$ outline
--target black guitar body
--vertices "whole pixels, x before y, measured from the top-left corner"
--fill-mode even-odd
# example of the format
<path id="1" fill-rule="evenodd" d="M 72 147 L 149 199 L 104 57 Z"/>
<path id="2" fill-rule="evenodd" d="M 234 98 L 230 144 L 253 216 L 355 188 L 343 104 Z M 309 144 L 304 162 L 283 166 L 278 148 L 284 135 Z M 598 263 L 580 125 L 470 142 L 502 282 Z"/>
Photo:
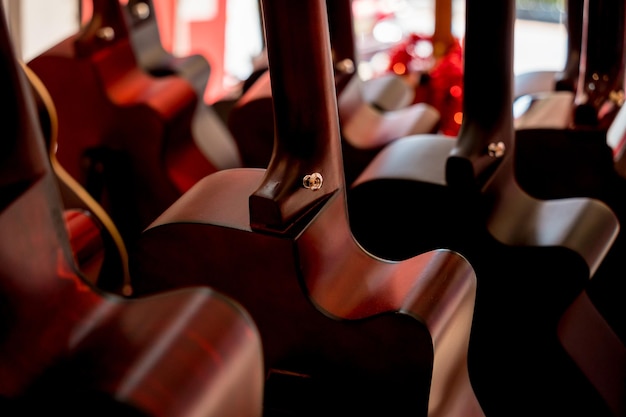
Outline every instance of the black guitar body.
<path id="1" fill-rule="evenodd" d="M 521 187 L 530 194 L 540 199 L 582 197 L 593 198 L 603 202 L 613 211 L 622 228 L 626 221 L 626 184 L 624 151 L 625 111 L 623 107 L 625 48 L 624 34 L 625 6 L 623 2 L 608 0 L 584 3 L 584 40 L 582 47 L 582 59 L 575 97 L 568 109 L 571 113 L 570 122 L 564 125 L 551 128 L 521 123 L 516 132 L 515 172 Z M 625 233 L 621 229 L 613 245 L 584 291 L 571 305 L 559 323 L 559 337 L 563 346 L 603 397 L 615 416 L 626 416 L 626 305 L 624 301 L 626 282 L 622 277 L 624 252 L 626 248 Z"/>
<path id="2" fill-rule="evenodd" d="M 531 415 L 539 412 L 546 415 L 610 416 L 610 410 L 588 380 L 561 345 L 557 333 L 560 318 L 585 287 L 614 241 L 619 225 L 612 211 L 600 201 L 588 198 L 539 200 L 526 193 L 519 185 L 514 174 L 515 145 L 512 118 L 512 67 L 509 44 L 512 40 L 514 2 L 500 2 L 494 11 L 500 18 L 497 25 L 481 25 L 482 14 L 476 2 L 467 1 L 467 18 L 464 106 L 464 120 L 458 139 L 418 135 L 396 141 L 381 151 L 348 190 L 348 207 L 351 231 L 367 251 L 386 258 L 401 260 L 433 247 L 448 248 L 465 256 L 475 269 L 477 277 L 477 295 L 468 356 L 470 377 L 478 399 L 486 415 Z"/>
<path id="3" fill-rule="evenodd" d="M 368 177 L 368 168 L 348 191 L 348 203 L 351 231 L 365 249 L 381 257 L 400 260 L 434 247 L 447 248 L 465 256 L 476 270 L 478 283 L 476 303 L 468 356 L 471 381 L 486 415 L 526 415 L 541 406 L 545 412 L 569 415 L 609 415 L 600 397 L 588 393 L 593 391 L 589 383 L 567 356 L 557 338 L 556 329 L 561 315 L 588 283 L 590 271 L 587 261 L 575 250 L 564 246 L 524 243 L 536 238 L 552 240 L 549 236 L 558 237 L 560 225 L 556 218 L 552 219 L 553 231 L 534 219 L 542 216 L 542 208 L 534 209 L 522 195 L 498 202 L 487 196 L 474 195 L 447 185 L 443 181 L 433 181 L 432 172 L 417 175 L 420 155 L 433 164 L 433 155 L 421 151 L 409 141 L 402 141 L 384 150 L 375 162 L 382 161 L 389 170 L 379 169 L 376 177 Z M 566 218 L 576 210 L 585 211 L 595 220 L 581 218 L 577 220 L 606 233 L 595 236 L 600 254 L 616 225 L 606 207 L 593 204 L 576 207 L 579 203 L 569 202 L 573 208 L 559 210 Z M 417 148 L 418 158 L 413 157 L 414 174 L 393 168 L 407 165 L 399 162 L 401 157 L 411 158 Z M 508 210 L 491 219 L 489 214 L 494 204 L 505 204 Z M 442 155 L 439 164 L 444 166 L 449 139 L 442 138 L 439 145 Z M 431 150 L 438 145 L 431 143 L 423 143 Z M 543 237 L 531 237 L 543 233 Z"/>
<path id="4" fill-rule="evenodd" d="M 520 184 L 527 192 L 541 199 L 554 198 L 585 197 L 594 198 L 604 202 L 613 210 L 621 225 L 626 224 L 626 179 L 616 171 L 612 150 L 607 143 L 606 131 L 595 129 L 579 130 L 531 129 L 517 132 L 516 174 Z M 589 295 L 621 338 L 626 344 L 626 312 L 622 294 L 626 294 L 626 281 L 620 278 L 624 263 L 623 258 L 626 248 L 626 237 L 620 231 L 613 246 L 588 287 Z"/>

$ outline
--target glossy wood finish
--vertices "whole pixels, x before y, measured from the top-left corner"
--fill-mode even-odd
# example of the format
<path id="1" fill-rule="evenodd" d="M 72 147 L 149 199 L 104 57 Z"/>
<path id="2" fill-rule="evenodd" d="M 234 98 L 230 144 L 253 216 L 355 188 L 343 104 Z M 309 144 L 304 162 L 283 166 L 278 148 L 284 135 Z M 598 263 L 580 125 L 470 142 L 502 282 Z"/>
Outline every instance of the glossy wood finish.
<path id="1" fill-rule="evenodd" d="M 348 191 L 348 208 L 353 233 L 366 249 L 380 256 L 401 260 L 434 247 L 447 247 L 464 255 L 476 270 L 478 288 L 469 355 L 470 378 L 486 415 L 527 415 L 535 413 L 554 415 L 610 415 L 606 405 L 561 346 L 557 336 L 557 325 L 562 315 L 594 275 L 615 238 L 620 226 L 613 212 L 600 201 L 587 198 L 539 200 L 526 193 L 517 182 L 514 172 L 515 145 L 512 114 L 513 78 L 512 55 L 514 0 L 491 5 L 491 13 L 488 18 L 476 0 L 466 2 L 464 121 L 457 139 L 452 140 L 430 135 L 419 135 L 393 142 L 378 155 Z"/>
<path id="2" fill-rule="evenodd" d="M 203 282 L 239 300 L 258 324 L 263 342 L 267 374 L 264 415 L 399 415 L 482 415 L 467 376 L 466 356 L 475 292 L 475 278 L 471 264 L 451 250 L 432 250 L 398 263 L 372 256 L 353 239 L 348 224 L 335 89 L 325 1 L 264 0 L 263 7 L 270 70 L 272 81 L 273 108 L 276 115 L 276 146 L 269 167 L 226 170 L 207 176 L 188 191 L 141 234 L 138 255 L 131 264 L 137 292 L 142 295 Z M 304 176 L 317 173 L 324 178 L 318 190 L 305 187 Z M 288 35 L 297 30 L 299 37 Z"/>
<path id="3" fill-rule="evenodd" d="M 74 261 L 62 214 L 63 206 L 38 119 L 34 102 L 27 79 L 15 57 L 0 3 L 0 79 L 5 93 L 0 97 L 3 105 L 2 122 L 6 129 L 1 141 L 6 159 L 0 163 L 3 205 L 0 211 L 0 363 L 0 414 L 9 416 L 50 414 L 72 416 L 223 416 L 260 416 L 263 385 L 263 358 L 258 331 L 248 314 L 239 304 L 208 288 L 189 288 L 139 299 L 128 299 L 106 293 L 94 287 L 83 277 Z"/>
<path id="4" fill-rule="evenodd" d="M 198 98 L 196 109 L 192 122 L 192 130 L 194 142 L 210 162 L 211 160 L 218 168 L 227 168 L 242 167 L 242 162 L 237 145 L 226 125 L 214 108 L 205 101 L 211 70 L 210 64 L 202 54 L 176 55 L 166 50 L 161 41 L 160 29 L 155 7 L 152 0 L 129 0 L 124 9 L 129 15 L 129 38 L 139 66 L 154 77 L 177 76 L 189 82 L 195 91 Z"/>
<path id="5" fill-rule="evenodd" d="M 120 230 L 130 248 L 141 230 L 195 182 L 207 174 L 223 168 L 232 167 L 230 158 L 222 159 L 221 155 L 230 155 L 231 144 L 215 142 L 211 148 L 216 158 L 210 161 L 196 145 L 192 129 L 198 98 L 190 84 L 179 76 L 155 77 L 149 75 L 139 67 L 130 43 L 128 29 L 121 5 L 116 2 L 96 0 L 94 4 L 94 17 L 81 30 L 31 60 L 28 65 L 41 79 L 49 91 L 58 111 L 59 131 L 57 157 L 62 166 L 105 208 Z"/>
<path id="6" fill-rule="evenodd" d="M 206 58 L 199 54 L 192 54 L 185 56 L 178 56 L 165 49 L 162 43 L 158 18 L 153 0 L 128 0 L 125 6 L 125 10 L 128 14 L 129 24 L 129 35 L 139 66 L 154 76 L 177 75 L 189 81 L 200 97 L 204 97 L 211 71 L 210 65 Z"/>

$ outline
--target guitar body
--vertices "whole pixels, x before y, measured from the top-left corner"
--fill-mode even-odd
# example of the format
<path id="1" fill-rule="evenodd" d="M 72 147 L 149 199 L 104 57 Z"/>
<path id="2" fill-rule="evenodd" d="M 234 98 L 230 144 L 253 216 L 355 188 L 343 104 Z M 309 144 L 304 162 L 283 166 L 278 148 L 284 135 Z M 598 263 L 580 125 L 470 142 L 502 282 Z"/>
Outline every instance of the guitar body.
<path id="1" fill-rule="evenodd" d="M 125 10 L 128 14 L 129 21 L 130 38 L 139 66 L 152 75 L 156 77 L 171 75 L 177 75 L 190 82 L 193 88 L 198 94 L 202 102 L 211 72 L 210 63 L 201 54 L 194 54 L 186 56 L 176 56 L 165 49 L 162 43 L 154 2 L 150 0 L 129 0 L 125 6 Z"/>
<path id="2" fill-rule="evenodd" d="M 583 43 L 583 33 L 585 32 L 584 13 L 584 0 L 567 0 L 565 5 L 567 14 L 565 24 L 567 32 L 567 40 L 566 61 L 563 69 L 558 71 L 548 70 L 542 70 L 523 73 L 515 75 L 514 86 L 514 98 L 518 98 L 525 95 L 530 95 L 543 92 L 556 91 L 564 91 L 575 92 L 579 88 L 578 81 L 580 68 Z"/>
<path id="3" fill-rule="evenodd" d="M 481 24 L 482 14 L 477 2 L 467 2 L 466 58 L 463 125 L 457 139 L 419 135 L 393 142 L 380 152 L 348 190 L 348 207 L 351 229 L 356 239 L 371 253 L 390 259 L 401 260 L 435 247 L 444 247 L 464 255 L 475 269 L 477 277 L 477 296 L 468 356 L 469 374 L 478 399 L 486 415 L 531 415 L 539 411 L 548 415 L 610 415 L 610 410 L 585 376 L 568 355 L 559 341 L 557 329 L 562 316 L 595 274 L 617 236 L 619 223 L 613 212 L 599 200 L 584 198 L 538 200 L 525 192 L 517 182 L 514 170 L 516 151 L 511 110 L 512 98 L 512 62 L 508 42 L 512 42 L 514 5 L 514 1 L 498 3 L 496 25 Z M 484 48 L 488 44 L 503 50 Z"/>
<path id="4" fill-rule="evenodd" d="M 591 265 L 606 252 L 617 230 L 617 221 L 607 207 L 595 201 L 538 202 L 516 192 L 482 197 L 448 186 L 443 175 L 437 180 L 429 165 L 443 167 L 452 145 L 450 139 L 414 137 L 396 143 L 384 150 L 354 183 L 348 194 L 348 206 L 351 229 L 355 237 L 366 250 L 384 258 L 401 260 L 434 247 L 445 247 L 464 255 L 476 270 L 478 287 L 469 354 L 470 377 L 479 400 L 487 415 L 511 413 L 511 404 L 516 404 L 515 413 L 525 414 L 541 405 L 543 410 L 599 413 L 606 408 L 598 396 L 589 394 L 592 390 L 584 377 L 570 361 L 557 340 L 556 328 L 562 313 L 588 283 Z M 575 239 L 577 227 L 592 234 Z M 563 397 L 553 390 L 555 386 L 560 387 Z M 573 233 L 562 232 L 561 227 L 572 229 Z M 586 242 L 594 242 L 594 247 L 586 249 Z M 490 212 L 488 208 L 498 206 L 497 212 Z M 414 200 L 415 196 L 422 196 L 425 200 Z"/>
<path id="5" fill-rule="evenodd" d="M 599 129 L 529 129 L 516 132 L 519 152 L 516 159 L 516 170 L 521 186 L 530 193 L 540 198 L 560 198 L 583 197 L 595 198 L 608 204 L 622 226 L 626 220 L 626 201 L 622 198 L 626 188 L 626 178 L 619 173 L 619 165 L 609 144 L 608 131 Z M 625 233 L 621 229 L 615 241 L 593 278 L 586 286 L 585 290 L 567 310 L 559 325 L 561 342 L 609 405 L 616 416 L 623 415 L 626 411 L 623 394 L 626 383 L 626 369 L 620 363 L 626 361 L 626 329 L 624 299 L 626 285 L 621 277 L 623 268 L 623 254 L 626 247 Z M 613 365 L 601 365 L 605 360 Z M 622 108 L 619 116 L 625 114 Z M 580 343 L 581 338 L 587 342 Z"/>
<path id="6" fill-rule="evenodd" d="M 136 294 L 149 294 L 203 283 L 234 297 L 250 312 L 261 332 L 267 377 L 265 386 L 264 415 L 397 415 L 401 414 L 482 416 L 482 411 L 474 395 L 467 373 L 467 352 L 475 290 L 473 268 L 457 253 L 446 250 L 429 251 L 399 263 L 372 256 L 353 239 L 348 223 L 333 70 L 329 54 L 328 17 L 324 0 L 267 0 L 262 3 L 271 76 L 284 81 L 271 86 L 277 138 L 269 167 L 225 170 L 209 175 L 194 185 L 142 233 L 131 265 Z M 165 252 L 176 257 L 174 262 L 163 262 Z M 286 35 L 298 28 L 298 40 Z M 177 270 L 172 277 L 165 271 Z"/>
<path id="7" fill-rule="evenodd" d="M 252 315 L 262 334 L 266 368 L 269 374 L 266 384 L 266 412 L 282 410 L 305 415 L 343 415 L 347 412 L 397 412 L 412 410 L 417 415 L 427 415 L 429 394 L 435 396 L 446 383 L 472 390 L 463 375 L 463 350 L 469 333 L 473 288 L 471 267 L 455 253 L 446 251 L 431 252 L 399 264 L 381 262 L 362 251 L 352 239 L 345 221 L 344 203 L 339 195 L 332 197 L 304 230 L 295 229 L 286 237 L 251 231 L 246 200 L 264 176 L 264 170 L 223 170 L 202 180 L 180 199 L 141 235 L 138 254 L 131 263 L 136 294 L 156 293 L 166 289 L 207 284 L 239 300 Z M 459 331 L 448 333 L 432 321 L 434 312 L 429 308 L 442 308 L 447 319 L 459 323 Z M 460 380 L 446 374 L 443 362 L 462 372 Z M 423 302 L 430 290 L 438 305 Z M 447 271 L 448 280 L 437 282 L 442 271 Z M 457 346 L 447 352 L 443 346 Z M 165 252 L 175 257 L 164 259 Z"/>
<path id="8" fill-rule="evenodd" d="M 515 156 L 516 175 L 522 188 L 540 199 L 581 197 L 594 198 L 608 204 L 622 226 L 626 220 L 626 203 L 622 197 L 626 186 L 624 174 L 623 144 L 626 113 L 623 108 L 624 18 L 624 4 L 620 2 L 602 1 L 585 3 L 572 1 L 567 4 L 577 8 L 585 17 L 580 26 L 584 36 L 579 59 L 581 63 L 574 89 L 575 94 L 565 108 L 569 112 L 567 123 L 541 124 L 536 121 L 555 119 L 554 114 L 544 110 L 555 100 L 555 93 L 545 95 L 536 107 L 524 114 L 516 133 L 517 152 Z M 558 323 L 558 337 L 562 346 L 603 399 L 614 416 L 626 416 L 626 403 L 623 396 L 626 390 L 626 327 L 623 295 L 626 287 L 621 277 L 626 239 L 621 229 L 614 243 L 583 292 L 570 304 Z"/>
<path id="9" fill-rule="evenodd" d="M 76 50 L 81 44 L 79 34 L 66 39 L 27 63 L 48 89 L 57 109 L 59 124 L 57 158 L 61 165 L 106 209 L 129 242 L 161 212 L 196 181 L 217 168 L 200 151 L 194 143 L 191 128 L 197 101 L 196 95 L 187 82 L 176 77 L 158 78 L 150 77 L 137 67 L 127 39 L 122 38 L 96 52 L 79 54 Z"/>
<path id="10" fill-rule="evenodd" d="M 261 347 L 253 322 L 238 305 L 207 288 L 196 288 L 167 293 L 139 300 L 128 300 L 95 290 L 74 266 L 69 245 L 58 210 L 54 211 L 56 185 L 52 176 L 48 175 L 36 183 L 0 215 L 0 225 L 6 233 L 0 247 L 3 260 L 1 286 L 3 303 L 2 338 L 0 345 L 0 396 L 4 399 L 3 414 L 24 415 L 48 413 L 52 410 L 71 416 L 89 415 L 164 416 L 190 415 L 195 407 L 205 407 L 207 397 L 214 397 L 215 404 L 206 409 L 206 415 L 259 416 L 263 386 L 263 369 Z M 239 382 L 229 395 L 223 395 L 213 387 L 230 385 L 233 379 Z M 45 293 L 24 289 L 24 282 L 46 289 Z M 30 267 L 33 253 L 37 254 L 36 268 Z M 163 344 L 167 345 L 166 355 L 157 348 Z M 156 359 L 149 364 L 144 363 L 147 355 Z"/>
<path id="11" fill-rule="evenodd" d="M 192 120 L 192 131 L 195 144 L 212 164 L 218 169 L 242 167 L 241 157 L 235 141 L 223 120 L 212 106 L 207 105 L 205 101 L 206 90 L 211 72 L 210 64 L 202 54 L 192 54 L 184 56 L 177 56 L 166 50 L 162 44 L 155 7 L 152 0 L 131 0 L 123 7 L 129 17 L 129 38 L 139 67 L 152 76 L 157 77 L 175 76 L 187 81 L 195 91 L 198 99 L 194 116 Z"/>
<path id="12" fill-rule="evenodd" d="M 262 353 L 257 331 L 248 314 L 235 302 L 208 288 L 191 288 L 140 299 L 126 299 L 95 288 L 77 268 L 62 214 L 63 209 L 56 176 L 52 169 L 29 84 L 14 55 L 3 8 L 0 4 L 0 51 L 3 57 L 0 73 L 5 93 L 1 98 L 3 107 L 13 110 L 2 114 L 2 123 L 8 130 L 2 141 L 5 152 L 0 167 L 2 205 L 0 212 L 0 300 L 0 414 L 9 416 L 49 414 L 108 416 L 112 415 L 141 416 L 259 416 L 263 389 Z"/>
<path id="13" fill-rule="evenodd" d="M 622 226 L 626 220 L 626 202 L 623 197 L 626 186 L 623 149 L 626 112 L 623 106 L 624 20 L 624 6 L 623 2 L 599 1 L 579 6 L 586 16 L 583 28 L 585 35 L 582 50 L 582 60 L 575 98 L 570 102 L 571 123 L 549 129 L 540 125 L 526 124 L 516 132 L 517 151 L 516 158 L 516 174 L 522 187 L 529 193 L 542 199 L 581 197 L 595 198 L 607 204 L 615 214 Z M 626 362 L 626 329 L 624 299 L 625 283 L 621 277 L 626 239 L 622 230 L 592 280 L 569 307 L 559 323 L 559 341 L 606 402 L 615 416 L 626 415 L 624 396 L 626 384 L 626 368 L 622 364 Z"/>

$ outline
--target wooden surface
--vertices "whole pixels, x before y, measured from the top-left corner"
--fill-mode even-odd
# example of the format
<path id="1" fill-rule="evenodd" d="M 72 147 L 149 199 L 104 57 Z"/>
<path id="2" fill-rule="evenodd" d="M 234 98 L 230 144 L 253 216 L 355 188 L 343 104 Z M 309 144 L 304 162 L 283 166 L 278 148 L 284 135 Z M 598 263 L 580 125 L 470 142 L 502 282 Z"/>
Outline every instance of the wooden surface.
<path id="1" fill-rule="evenodd" d="M 80 183 L 107 211 L 130 246 L 140 231 L 187 189 L 200 178 L 223 167 L 217 162 L 209 160 L 194 141 L 194 127 L 198 98 L 188 81 L 176 76 L 152 77 L 139 67 L 130 43 L 128 30 L 121 5 L 115 2 L 94 1 L 95 17 L 76 33 L 33 59 L 28 64 L 46 86 L 57 108 L 59 127 L 57 158 L 70 175 Z M 112 27 L 115 37 L 106 41 L 100 34 Z M 223 148 L 217 141 L 214 149 L 218 156 Z"/>
<path id="2" fill-rule="evenodd" d="M 296 3 L 288 0 L 264 0 L 263 5 L 269 59 L 272 82 L 273 109 L 276 115 L 276 148 L 268 168 L 227 169 L 208 176 L 194 186 L 141 234 L 138 255 L 131 266 L 135 277 L 135 289 L 140 295 L 204 282 L 241 302 L 258 324 L 263 342 L 266 368 L 265 415 L 334 415 L 378 413 L 392 415 L 409 411 L 417 415 L 483 415 L 467 378 L 467 348 L 476 288 L 472 267 L 455 252 L 444 250 L 429 251 L 398 263 L 372 256 L 352 239 L 347 217 L 336 99 L 325 1 L 311 0 Z M 302 177 L 316 173 L 324 177 L 320 190 L 304 188 Z M 175 262 L 163 262 L 165 252 L 176 258 Z M 175 267 L 177 275 L 165 272 Z M 288 35 L 297 30 L 298 38 Z"/>
<path id="3" fill-rule="evenodd" d="M 10 416 L 48 414 L 109 416 L 114 415 L 137 416 L 260 416 L 263 387 L 263 362 L 259 334 L 249 315 L 239 304 L 208 288 L 189 288 L 139 299 L 128 299 L 106 293 L 94 287 L 82 276 L 75 262 L 62 215 L 63 207 L 28 81 L 12 50 L 5 19 L 0 18 L 1 81 L 7 93 L 2 95 L 3 108 L 14 109 L 14 113 L 4 112 L 1 120 L 9 133 L 3 137 L 7 160 L 1 162 L 3 207 L 0 211 L 0 295 L 2 302 L 0 318 L 0 413 Z M 11 163 L 17 163 L 20 170 L 14 171 Z"/>

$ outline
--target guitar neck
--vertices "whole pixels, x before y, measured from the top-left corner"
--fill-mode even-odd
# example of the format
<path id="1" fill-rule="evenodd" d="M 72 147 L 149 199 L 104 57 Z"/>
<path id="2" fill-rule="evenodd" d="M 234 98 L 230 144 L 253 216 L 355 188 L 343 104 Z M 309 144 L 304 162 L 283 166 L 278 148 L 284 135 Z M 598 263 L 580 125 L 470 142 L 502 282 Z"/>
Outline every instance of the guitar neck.
<path id="1" fill-rule="evenodd" d="M 435 25 L 432 39 L 433 51 L 433 55 L 435 58 L 439 58 L 445 55 L 453 44 L 454 42 L 454 37 L 452 31 L 452 13 L 453 9 L 452 4 L 452 0 L 435 0 Z"/>
<path id="2" fill-rule="evenodd" d="M 250 221 L 253 228 L 277 231 L 285 230 L 300 216 L 313 206 L 343 187 L 343 172 L 337 111 L 337 103 L 331 54 L 327 12 L 325 4 L 315 1 L 299 2 L 282 0 L 262 2 L 267 43 L 275 47 L 267 49 L 274 110 L 275 132 L 275 147 L 262 184 L 250 198 Z M 284 21 L 298 19 L 301 25 L 300 36 L 284 36 Z M 302 89 L 303 82 L 317 84 L 313 87 Z M 296 122 L 291 118 L 295 115 L 300 119 Z M 285 172 L 287 166 L 291 171 Z"/>
<path id="3" fill-rule="evenodd" d="M 494 15 L 503 18 L 487 20 L 481 7 L 466 7 L 466 18 L 465 56 L 471 56 L 472 60 L 466 59 L 464 67 L 464 79 L 469 81 L 464 83 L 463 98 L 463 120 L 456 144 L 448 159 L 446 176 L 449 184 L 464 187 L 482 187 L 500 163 L 504 154 L 513 155 L 513 116 L 512 112 L 513 82 L 513 51 L 515 8 L 515 1 L 500 1 L 492 5 Z"/>

